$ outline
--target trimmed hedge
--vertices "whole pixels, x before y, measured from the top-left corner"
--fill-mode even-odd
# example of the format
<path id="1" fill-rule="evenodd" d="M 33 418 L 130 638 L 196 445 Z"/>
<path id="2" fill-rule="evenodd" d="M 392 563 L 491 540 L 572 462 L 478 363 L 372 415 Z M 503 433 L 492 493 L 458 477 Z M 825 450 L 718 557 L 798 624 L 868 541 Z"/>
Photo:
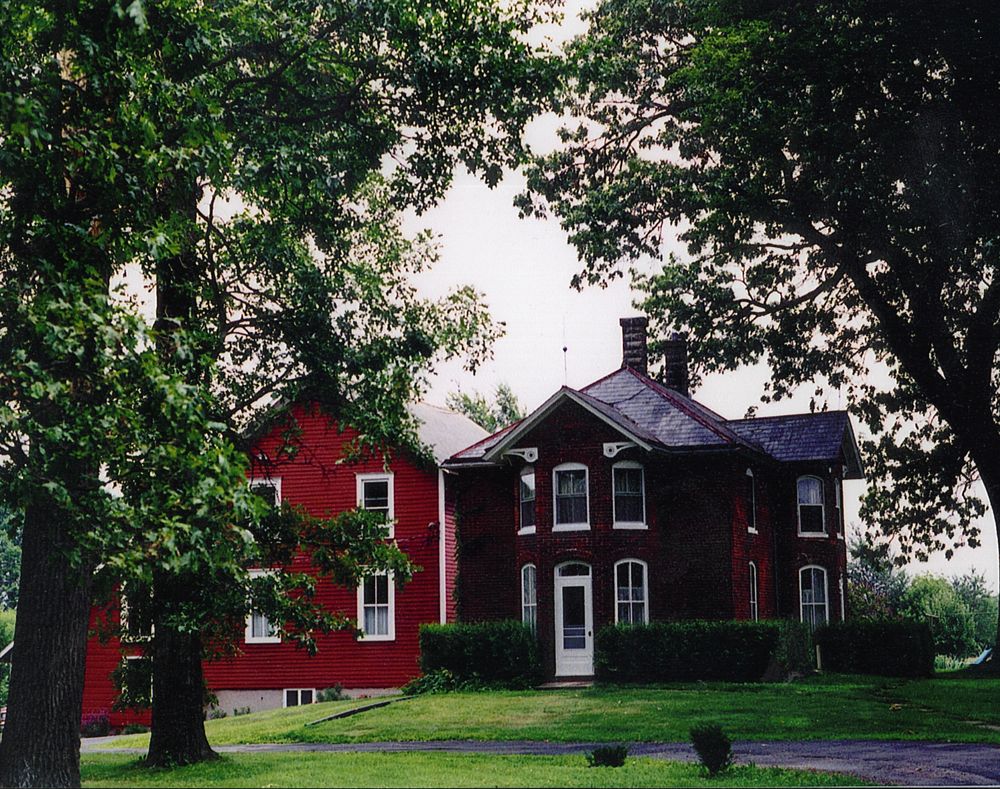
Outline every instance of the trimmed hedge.
<path id="1" fill-rule="evenodd" d="M 641 626 L 609 626 L 599 630 L 596 641 L 595 672 L 600 680 L 611 682 L 660 682 L 697 680 L 756 681 L 762 678 L 777 647 L 779 638 L 779 624 L 774 622 L 712 621 L 658 622 Z"/>
<path id="2" fill-rule="evenodd" d="M 515 688 L 530 687 L 538 683 L 542 676 L 537 639 L 533 632 L 521 622 L 511 620 L 468 624 L 423 624 L 420 629 L 420 667 L 425 674 L 446 669 L 459 683 L 468 682 Z"/>
<path id="3" fill-rule="evenodd" d="M 935 654 L 933 637 L 927 623 L 915 620 L 851 620 L 821 626 L 814 635 L 815 641 L 819 645 L 823 671 L 902 677 L 924 677 L 933 675 Z"/>

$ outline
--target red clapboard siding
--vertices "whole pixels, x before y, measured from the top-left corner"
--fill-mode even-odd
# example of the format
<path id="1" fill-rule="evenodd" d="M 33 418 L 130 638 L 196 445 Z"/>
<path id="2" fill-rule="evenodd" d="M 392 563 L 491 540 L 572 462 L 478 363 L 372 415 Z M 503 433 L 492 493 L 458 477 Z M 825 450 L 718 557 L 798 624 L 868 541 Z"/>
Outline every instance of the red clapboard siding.
<path id="1" fill-rule="evenodd" d="M 323 688 L 339 684 L 346 688 L 387 688 L 400 686 L 419 674 L 418 626 L 440 620 L 439 535 L 445 538 L 449 617 L 455 616 L 451 592 L 455 582 L 454 519 L 451 510 L 442 529 L 439 524 L 437 468 L 424 466 L 402 450 L 391 454 L 389 468 L 392 474 L 396 542 L 419 568 L 408 585 L 395 591 L 395 640 L 359 642 L 351 631 L 317 636 L 318 652 L 313 656 L 291 644 L 244 644 L 240 633 L 241 652 L 236 657 L 204 663 L 206 682 L 211 690 Z M 358 436 L 352 428 L 341 431 L 326 417 L 309 407 L 296 407 L 293 412 L 301 430 L 300 450 L 292 457 L 277 458 L 281 425 L 260 441 L 251 456 L 271 459 L 266 463 L 256 463 L 251 475 L 280 478 L 282 500 L 301 506 L 313 516 L 324 517 L 355 507 L 357 500 L 356 474 L 385 472 L 382 456 L 345 464 L 345 445 Z M 148 723 L 148 714 L 110 712 L 116 694 L 109 676 L 121 657 L 116 638 L 103 645 L 93 636 L 88 645 L 84 714 L 107 710 L 115 727 L 128 722 Z M 320 580 L 316 599 L 330 610 L 357 616 L 357 591 Z M 311 571 L 307 558 L 299 555 L 292 565 L 297 570 Z"/>

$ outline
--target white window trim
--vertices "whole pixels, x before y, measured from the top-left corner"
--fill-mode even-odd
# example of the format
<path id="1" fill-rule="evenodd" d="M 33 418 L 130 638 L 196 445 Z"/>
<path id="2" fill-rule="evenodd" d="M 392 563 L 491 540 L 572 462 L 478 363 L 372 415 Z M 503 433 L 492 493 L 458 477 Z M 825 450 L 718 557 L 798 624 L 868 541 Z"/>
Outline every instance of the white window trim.
<path id="1" fill-rule="evenodd" d="M 552 528 L 553 532 L 590 530 L 589 513 L 589 470 L 586 465 L 573 462 L 560 464 L 552 469 L 552 493 L 553 513 Z M 557 477 L 559 471 L 583 470 L 585 474 L 585 498 L 587 513 L 587 522 L 557 524 L 557 496 L 558 492 Z"/>
<path id="2" fill-rule="evenodd" d="M 364 509 L 364 482 L 386 481 L 388 494 L 388 511 L 387 516 L 388 522 L 387 539 L 393 539 L 395 535 L 394 482 L 394 475 L 391 471 L 381 473 L 365 473 L 356 475 L 356 497 L 358 509 Z"/>
<path id="3" fill-rule="evenodd" d="M 276 499 L 275 506 L 280 505 L 282 501 L 281 477 L 250 477 L 248 484 L 251 489 L 256 485 L 270 485 L 275 489 L 276 495 Z"/>
<path id="4" fill-rule="evenodd" d="M 833 482 L 835 493 L 835 505 L 838 521 L 836 525 L 836 531 L 838 539 L 845 540 L 845 525 L 843 513 L 843 499 L 842 482 L 839 478 L 835 478 Z"/>
<path id="5" fill-rule="evenodd" d="M 802 575 L 805 570 L 810 570 L 817 569 L 822 571 L 824 587 L 824 600 L 825 618 L 826 624 L 830 622 L 829 580 L 826 568 L 819 565 L 811 564 L 800 567 L 798 572 L 799 588 L 800 616 L 800 622 L 805 622 L 804 614 L 805 606 L 802 598 L 803 596 Z M 809 605 L 816 608 L 819 604 L 813 603 Z"/>
<path id="6" fill-rule="evenodd" d="M 533 563 L 527 563 L 521 567 L 521 615 L 523 624 L 529 624 L 525 619 L 525 610 L 533 607 L 535 616 L 534 630 L 537 634 L 537 615 L 538 611 L 537 598 L 537 566 Z M 530 604 L 525 602 L 525 573 L 530 568 L 534 570 L 535 580 L 535 595 L 534 602 Z"/>
<path id="7" fill-rule="evenodd" d="M 393 574 L 389 573 L 379 573 L 375 575 L 388 575 L 388 633 L 371 635 L 365 633 L 363 629 L 364 623 L 364 577 L 359 584 L 357 591 L 357 626 L 359 633 L 357 639 L 360 643 L 395 641 L 395 586 Z"/>
<path id="8" fill-rule="evenodd" d="M 244 641 L 247 644 L 268 644 L 281 643 L 280 627 L 278 632 L 275 636 L 259 637 L 255 637 L 251 636 L 252 617 L 254 612 L 250 611 L 246 618 L 245 634 Z M 273 570 L 259 569 L 250 569 L 249 574 L 250 578 L 273 574 Z"/>
<path id="9" fill-rule="evenodd" d="M 646 520 L 646 498 L 644 466 L 636 461 L 620 461 L 612 465 L 612 487 L 613 529 L 647 529 L 648 527 Z M 629 469 L 636 469 L 640 470 L 641 487 L 642 509 L 642 520 L 637 522 L 635 521 L 619 521 L 617 515 L 616 507 L 615 476 L 615 471 L 620 468 Z"/>
<path id="10" fill-rule="evenodd" d="M 840 611 L 841 622 L 846 621 L 846 591 L 845 578 L 843 573 L 839 573 L 839 578 Z"/>
<path id="11" fill-rule="evenodd" d="M 618 606 L 619 602 L 618 595 L 618 585 L 617 570 L 620 565 L 628 563 L 635 563 L 641 565 L 643 569 L 643 578 L 644 582 L 643 587 L 644 596 L 643 601 L 643 609 L 644 617 L 643 624 L 649 624 L 649 572 L 647 562 L 633 558 L 626 558 L 615 562 L 613 569 L 613 594 L 615 618 L 615 624 L 619 623 Z"/>
<path id="12" fill-rule="evenodd" d="M 127 596 L 122 588 L 119 592 L 119 624 L 120 634 L 119 639 L 121 643 L 132 644 L 141 644 L 150 642 L 154 636 L 155 632 L 155 624 L 151 622 L 148 635 L 143 635 L 133 636 L 128 633 L 128 610 L 129 608 Z"/>
<path id="13" fill-rule="evenodd" d="M 310 704 L 316 704 L 316 688 L 286 688 L 282 690 L 283 708 L 288 708 L 287 703 L 287 693 L 292 690 L 298 694 L 299 702 L 298 706 L 306 706 L 301 703 L 301 693 L 304 691 L 310 691 L 312 694 L 312 700 Z"/>
<path id="14" fill-rule="evenodd" d="M 757 567 L 754 561 L 750 561 L 748 565 L 749 569 L 750 587 L 750 617 L 751 621 L 759 621 L 759 588 L 758 579 L 759 579 Z M 800 594 L 800 606 L 801 604 L 801 592 Z"/>
<path id="15" fill-rule="evenodd" d="M 536 478 L 535 499 L 534 499 L 536 510 L 536 525 L 525 527 L 521 526 L 522 510 L 521 488 L 520 481 L 522 477 L 529 473 L 535 474 L 534 466 L 528 465 L 522 468 L 518 476 L 518 492 L 517 496 L 518 504 L 518 535 L 528 535 L 536 533 L 537 519 L 537 475 Z"/>
<path id="16" fill-rule="evenodd" d="M 815 475 L 801 475 L 796 480 L 796 507 L 798 536 L 805 538 L 825 538 L 829 536 L 827 527 L 826 518 L 825 484 L 823 479 Z M 814 479 L 819 481 L 821 489 L 821 507 L 822 531 L 818 532 L 803 532 L 801 522 L 801 504 L 799 500 L 798 488 L 799 482 L 804 479 Z"/>
<path id="17" fill-rule="evenodd" d="M 756 479 L 752 469 L 747 468 L 746 474 L 751 480 L 751 484 L 750 488 L 751 492 L 750 500 L 747 504 L 748 508 L 747 519 L 747 531 L 751 534 L 758 534 L 757 524 Z"/>

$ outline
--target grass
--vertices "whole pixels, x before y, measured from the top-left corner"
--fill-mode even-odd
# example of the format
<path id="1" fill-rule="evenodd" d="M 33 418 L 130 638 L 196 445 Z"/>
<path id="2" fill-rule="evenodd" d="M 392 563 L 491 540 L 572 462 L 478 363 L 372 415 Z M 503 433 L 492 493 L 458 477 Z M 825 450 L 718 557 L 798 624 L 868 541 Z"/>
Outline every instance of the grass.
<path id="1" fill-rule="evenodd" d="M 168 770 L 152 770 L 139 766 L 133 756 L 85 754 L 82 763 L 83 787 L 156 787 L 179 786 L 202 787 L 252 787 L 269 786 L 296 787 L 332 786 L 433 787 L 441 786 L 470 787 L 566 786 L 583 787 L 738 786 L 831 786 L 859 784 L 857 778 L 807 771 L 740 766 L 715 779 L 704 778 L 698 766 L 640 758 L 629 759 L 622 768 L 588 768 L 583 755 L 558 757 L 409 753 L 378 753 L 356 754 L 309 753 L 283 754 L 230 754 L 215 762 Z"/>
<path id="2" fill-rule="evenodd" d="M 358 715 L 313 726 L 304 723 L 363 702 L 336 702 L 208 722 L 206 727 L 211 743 L 417 741 L 449 739 L 587 741 L 687 741 L 691 725 L 701 720 L 717 721 L 734 740 L 903 739 L 1000 743 L 1000 732 L 987 726 L 1000 723 L 1000 680 L 988 679 L 895 680 L 854 676 L 824 676 L 790 684 L 742 684 L 704 683 L 645 688 L 596 687 L 582 690 L 469 693 L 426 695 Z M 145 747 L 148 734 L 116 739 L 114 746 Z"/>

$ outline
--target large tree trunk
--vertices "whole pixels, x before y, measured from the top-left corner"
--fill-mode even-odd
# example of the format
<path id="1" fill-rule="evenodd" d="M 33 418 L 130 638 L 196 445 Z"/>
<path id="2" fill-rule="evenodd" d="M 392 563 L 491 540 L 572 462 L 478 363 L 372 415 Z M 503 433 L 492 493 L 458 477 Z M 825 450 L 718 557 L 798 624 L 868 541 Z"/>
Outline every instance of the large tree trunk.
<path id="1" fill-rule="evenodd" d="M 205 692 L 202 668 L 202 644 L 199 632 L 181 631 L 168 627 L 164 620 L 177 605 L 183 603 L 184 588 L 194 579 L 173 578 L 159 580 L 154 593 L 155 623 L 153 642 L 153 694 L 151 738 L 146 763 L 151 766 L 187 765 L 219 757 L 209 746 L 204 727 L 204 704 Z"/>
<path id="2" fill-rule="evenodd" d="M 74 567 L 66 556 L 68 519 L 55 502 L 47 498 L 34 503 L 26 509 L 23 536 L 20 593 L 12 659 L 7 718 L 0 744 L 0 785 L 7 787 L 80 787 L 79 747 L 87 637 L 91 599 L 91 567 Z"/>

